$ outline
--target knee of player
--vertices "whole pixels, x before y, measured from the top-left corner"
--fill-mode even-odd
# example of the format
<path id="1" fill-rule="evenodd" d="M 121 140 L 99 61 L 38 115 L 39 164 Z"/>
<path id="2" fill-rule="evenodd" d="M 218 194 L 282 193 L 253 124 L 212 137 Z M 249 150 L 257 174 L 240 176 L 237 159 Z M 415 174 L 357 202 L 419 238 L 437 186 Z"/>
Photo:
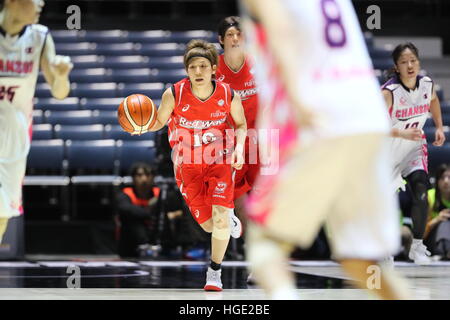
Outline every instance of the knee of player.
<path id="1" fill-rule="evenodd" d="M 425 171 L 416 171 L 411 174 L 408 178 L 408 182 L 410 185 L 411 190 L 413 195 L 413 199 L 412 200 L 417 203 L 418 202 L 427 205 L 428 176 Z"/>
<path id="2" fill-rule="evenodd" d="M 426 206 L 428 205 L 427 192 L 427 186 L 424 184 L 420 183 L 418 184 L 417 184 L 415 189 L 414 192 L 413 202 L 415 202 L 418 204 L 424 205 Z"/>
<path id="3" fill-rule="evenodd" d="M 213 226 L 219 229 L 225 229 L 229 228 L 229 208 L 218 207 L 214 208 L 213 215 Z"/>
<path id="4" fill-rule="evenodd" d="M 213 223 L 212 219 L 210 219 L 205 222 L 201 224 L 200 225 L 204 231 L 208 233 L 212 233 L 213 229 Z"/>
<path id="5" fill-rule="evenodd" d="M 229 227 L 229 221 L 228 217 L 224 216 L 226 217 L 216 217 L 213 222 L 213 224 L 214 228 L 223 229 L 228 229 Z"/>

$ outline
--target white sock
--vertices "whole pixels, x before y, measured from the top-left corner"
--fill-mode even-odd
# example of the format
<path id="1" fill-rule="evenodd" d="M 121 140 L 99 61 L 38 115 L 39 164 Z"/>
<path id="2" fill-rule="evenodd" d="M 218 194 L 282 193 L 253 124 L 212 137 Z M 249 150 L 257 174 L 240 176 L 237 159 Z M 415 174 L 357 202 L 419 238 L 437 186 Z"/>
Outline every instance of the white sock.
<path id="1" fill-rule="evenodd" d="M 291 286 L 286 286 L 277 289 L 272 292 L 271 299 L 274 300 L 297 300 L 300 298 L 299 297 L 295 289 Z"/>
<path id="2" fill-rule="evenodd" d="M 412 244 L 413 245 L 417 246 L 418 245 L 423 244 L 423 239 L 413 239 Z"/>

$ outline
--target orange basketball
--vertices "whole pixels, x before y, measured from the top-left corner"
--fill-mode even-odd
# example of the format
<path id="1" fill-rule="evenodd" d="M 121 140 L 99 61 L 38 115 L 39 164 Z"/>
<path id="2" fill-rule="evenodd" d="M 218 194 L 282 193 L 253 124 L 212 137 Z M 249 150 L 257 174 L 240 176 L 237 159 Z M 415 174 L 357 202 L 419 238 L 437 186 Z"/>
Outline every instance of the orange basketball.
<path id="1" fill-rule="evenodd" d="M 125 98 L 121 103 L 118 109 L 118 121 L 124 131 L 131 133 L 133 135 L 139 135 L 148 131 L 148 129 L 152 127 L 156 121 L 157 117 L 157 109 L 152 100 L 147 96 L 140 94 L 134 94 Z"/>

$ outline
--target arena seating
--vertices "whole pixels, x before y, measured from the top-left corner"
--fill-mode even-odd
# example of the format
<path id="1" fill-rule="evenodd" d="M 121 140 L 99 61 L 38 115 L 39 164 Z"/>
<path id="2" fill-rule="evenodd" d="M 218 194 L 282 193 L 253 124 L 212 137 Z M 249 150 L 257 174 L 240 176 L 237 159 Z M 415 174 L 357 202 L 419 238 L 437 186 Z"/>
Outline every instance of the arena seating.
<path id="1" fill-rule="evenodd" d="M 216 35 L 213 31 L 199 30 L 176 32 L 164 30 L 132 31 L 118 30 L 86 31 L 53 30 L 52 34 L 56 44 L 57 53 L 71 56 L 75 68 L 71 73 L 71 92 L 69 97 L 63 100 L 54 99 L 42 74 L 38 78 L 33 116 L 33 140 L 29 157 L 25 185 L 32 185 L 41 180 L 43 184 L 58 181 L 65 187 L 70 183 L 71 190 L 71 216 L 79 216 L 80 208 L 73 203 L 85 197 L 79 195 L 75 190 L 82 189 L 82 185 L 115 186 L 128 179 L 128 170 L 133 162 L 142 160 L 154 163 L 156 154 L 154 133 L 148 133 L 138 136 L 132 136 L 121 129 L 117 122 L 116 110 L 123 98 L 134 93 L 145 94 L 154 100 L 155 104 L 159 105 L 162 94 L 167 87 L 186 76 L 182 57 L 187 42 L 193 38 L 201 38 L 215 43 L 220 51 Z M 389 51 L 374 47 L 374 40 L 371 34 L 365 33 L 365 39 L 380 85 L 386 80 L 386 70 L 393 67 Z M 432 170 L 442 161 L 450 161 L 450 133 L 446 127 L 447 144 L 441 148 L 430 145 L 434 138 L 434 122 L 428 118 L 424 131 L 430 144 L 429 151 L 430 166 Z M 444 125 L 450 126 L 450 104 L 444 100 L 444 92 L 436 86 L 441 101 Z M 35 175 L 40 172 L 49 173 L 47 183 L 44 175 Z M 102 201 L 109 195 L 100 191 Z"/>

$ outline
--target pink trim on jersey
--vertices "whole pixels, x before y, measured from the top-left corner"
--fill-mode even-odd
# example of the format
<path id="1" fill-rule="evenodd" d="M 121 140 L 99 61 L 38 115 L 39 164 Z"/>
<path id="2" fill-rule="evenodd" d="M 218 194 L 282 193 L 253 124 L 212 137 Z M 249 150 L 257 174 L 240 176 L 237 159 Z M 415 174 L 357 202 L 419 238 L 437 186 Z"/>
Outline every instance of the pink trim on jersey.
<path id="1" fill-rule="evenodd" d="M 422 144 L 422 151 L 423 155 L 422 160 L 422 164 L 424 169 L 428 174 L 428 152 L 427 143 L 423 143 L 425 144 Z M 423 138 L 425 138 L 425 135 L 423 135 Z"/>
<path id="2" fill-rule="evenodd" d="M 30 141 L 31 143 L 33 131 L 32 127 L 32 123 L 30 123 L 28 130 Z"/>
<path id="3" fill-rule="evenodd" d="M 291 105 L 286 92 L 280 78 L 279 71 L 267 48 L 267 42 L 266 35 L 263 28 L 257 26 L 256 31 L 256 39 L 263 55 L 265 56 L 268 69 L 267 77 L 270 81 L 271 92 L 264 106 L 264 112 L 271 116 L 264 117 L 266 123 L 259 123 L 259 128 L 267 129 L 269 131 L 277 130 L 279 138 L 278 147 L 278 159 L 262 159 L 261 163 L 266 163 L 265 160 L 274 161 L 278 161 L 278 167 L 280 171 L 284 169 L 294 147 L 297 146 L 299 129 L 295 107 Z M 280 173 L 274 174 L 263 174 L 264 166 L 261 165 L 261 173 L 258 177 L 254 185 L 254 190 L 247 199 L 248 214 L 249 218 L 257 223 L 264 224 L 272 212 L 276 194 L 274 192 L 275 186 L 279 183 Z"/>
<path id="4" fill-rule="evenodd" d="M 360 67 L 356 67 L 348 69 L 344 69 L 337 67 L 326 71 L 326 72 L 319 71 L 315 71 L 312 78 L 316 81 L 324 80 L 324 79 L 337 81 L 339 80 L 352 78 L 353 77 L 358 78 L 366 76 L 375 76 L 375 72 L 372 68 Z"/>

